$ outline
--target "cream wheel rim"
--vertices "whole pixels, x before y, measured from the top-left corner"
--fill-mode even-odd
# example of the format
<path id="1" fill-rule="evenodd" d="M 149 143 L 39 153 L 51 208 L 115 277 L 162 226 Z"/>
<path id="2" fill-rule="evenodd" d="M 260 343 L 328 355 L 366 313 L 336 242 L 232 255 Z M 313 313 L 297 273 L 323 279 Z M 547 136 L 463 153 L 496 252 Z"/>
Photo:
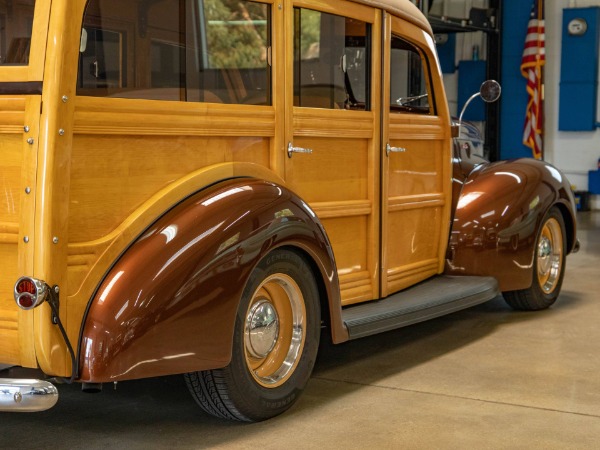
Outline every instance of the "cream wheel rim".
<path id="1" fill-rule="evenodd" d="M 536 251 L 537 253 L 537 274 L 539 286 L 545 294 L 550 294 L 555 290 L 562 271 L 563 251 L 563 242 L 561 226 L 555 218 L 550 218 L 543 226 L 538 242 Z"/>
<path id="2" fill-rule="evenodd" d="M 297 366 L 302 354 L 306 337 L 306 312 L 303 295 L 298 285 L 289 275 L 277 273 L 269 276 L 259 285 L 252 297 L 245 317 L 244 334 L 244 348 L 245 360 L 249 371 L 255 380 L 263 387 L 272 388 L 279 386 L 290 378 Z"/>

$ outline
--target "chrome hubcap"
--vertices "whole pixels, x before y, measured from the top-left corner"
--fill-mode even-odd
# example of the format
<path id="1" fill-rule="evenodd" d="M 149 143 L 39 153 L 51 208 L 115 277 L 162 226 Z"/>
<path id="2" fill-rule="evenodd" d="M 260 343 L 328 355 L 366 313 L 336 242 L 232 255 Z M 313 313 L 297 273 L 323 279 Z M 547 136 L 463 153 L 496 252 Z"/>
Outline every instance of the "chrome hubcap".
<path id="1" fill-rule="evenodd" d="M 256 358 L 264 358 L 272 350 L 275 345 L 279 331 L 279 321 L 277 313 L 273 305 L 267 299 L 263 299 L 252 305 L 246 319 L 245 336 L 246 344 L 246 348 L 250 355 Z"/>
<path id="2" fill-rule="evenodd" d="M 244 338 L 244 348 L 246 363 L 249 371 L 255 380 L 262 386 L 268 388 L 273 388 L 281 385 L 293 374 L 301 357 L 306 337 L 306 311 L 302 292 L 295 280 L 286 274 L 276 273 L 268 277 L 259 285 L 250 302 L 245 319 Z"/>
<path id="3" fill-rule="evenodd" d="M 545 294 L 549 294 L 554 291 L 561 274 L 562 266 L 562 254 L 563 250 L 562 233 L 560 225 L 556 219 L 550 218 L 544 225 L 538 242 L 537 251 L 537 273 L 539 285 Z"/>

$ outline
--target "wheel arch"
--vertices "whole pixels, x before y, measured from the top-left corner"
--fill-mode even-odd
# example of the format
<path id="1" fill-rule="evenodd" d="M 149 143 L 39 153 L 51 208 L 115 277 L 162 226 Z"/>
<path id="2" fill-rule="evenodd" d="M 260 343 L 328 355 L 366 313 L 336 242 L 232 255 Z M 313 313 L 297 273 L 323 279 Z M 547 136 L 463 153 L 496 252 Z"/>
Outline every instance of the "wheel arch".
<path id="1" fill-rule="evenodd" d="M 529 287 L 532 281 L 532 266 L 534 249 L 539 229 L 546 214 L 554 205 L 559 209 L 565 221 L 567 240 L 567 252 L 573 251 L 576 243 L 576 227 L 574 199 L 567 179 L 559 170 L 546 163 L 531 159 L 520 159 L 482 165 L 476 168 L 464 182 L 454 214 L 446 264 L 446 273 L 457 275 L 487 275 L 497 277 L 501 291 L 519 290 Z"/>
<path id="2" fill-rule="evenodd" d="M 333 255 L 324 229 L 308 205 L 282 185 L 273 182 L 250 178 L 239 178 L 220 182 L 189 197 L 157 219 L 118 259 L 103 279 L 89 303 L 82 327 L 78 353 L 81 381 L 103 382 L 217 368 L 227 365 L 231 356 L 231 342 L 236 311 L 243 288 L 253 268 L 271 250 L 281 247 L 293 248 L 302 253 L 310 264 L 322 297 L 321 308 L 325 307 L 331 320 L 334 339 L 345 340 L 339 297 L 339 284 Z"/>

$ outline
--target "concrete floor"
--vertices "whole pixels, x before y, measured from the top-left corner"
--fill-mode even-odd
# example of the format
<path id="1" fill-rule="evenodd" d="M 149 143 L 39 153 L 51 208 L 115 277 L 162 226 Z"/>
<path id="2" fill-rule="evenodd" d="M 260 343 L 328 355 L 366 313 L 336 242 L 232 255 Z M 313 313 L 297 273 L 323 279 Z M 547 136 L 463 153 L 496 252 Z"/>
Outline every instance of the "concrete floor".
<path id="1" fill-rule="evenodd" d="M 514 312 L 499 298 L 480 306 L 436 320 L 338 346 L 324 343 L 312 378 L 303 396 L 290 411 L 272 420 L 252 425 L 219 421 L 199 411 L 180 376 L 120 383 L 116 392 L 108 385 L 102 394 L 81 394 L 77 386 L 60 386 L 60 403 L 50 411 L 32 414 L 0 414 L 0 448 L 259 448 L 263 449 L 300 448 L 400 449 L 405 448 L 482 449 L 487 448 L 600 449 L 600 326 L 600 211 L 580 214 L 581 252 L 568 258 L 563 293 L 554 308 L 536 313 Z"/>

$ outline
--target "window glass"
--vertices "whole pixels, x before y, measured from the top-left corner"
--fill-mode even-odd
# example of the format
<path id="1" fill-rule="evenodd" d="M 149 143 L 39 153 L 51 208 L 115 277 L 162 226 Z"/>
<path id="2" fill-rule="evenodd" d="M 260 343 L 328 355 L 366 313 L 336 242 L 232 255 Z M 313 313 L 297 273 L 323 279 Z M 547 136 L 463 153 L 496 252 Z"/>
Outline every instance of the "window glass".
<path id="1" fill-rule="evenodd" d="M 369 110 L 370 38 L 370 24 L 357 20 L 301 8 L 295 8 L 294 63 L 294 106 L 336 109 L 339 108 L 361 110 Z"/>
<path id="2" fill-rule="evenodd" d="M 396 36 L 392 36 L 391 46 L 390 75 L 390 107 L 392 112 L 404 112 L 424 114 L 428 114 L 432 111 L 429 105 L 433 103 L 428 92 L 427 85 L 428 79 L 424 59 L 418 49 L 411 44 Z"/>
<path id="3" fill-rule="evenodd" d="M 270 34 L 270 6 L 259 2 L 231 0 L 143 0 L 136 2 L 123 2 L 119 0 L 90 0 L 85 12 L 79 62 L 78 95 L 121 97 L 166 100 L 267 105 L 271 103 Z"/>
<path id="4" fill-rule="evenodd" d="M 5 66 L 26 66 L 29 62 L 29 57 L 31 41 L 34 10 L 35 6 L 35 0 L 0 0 L 0 65 Z"/>

